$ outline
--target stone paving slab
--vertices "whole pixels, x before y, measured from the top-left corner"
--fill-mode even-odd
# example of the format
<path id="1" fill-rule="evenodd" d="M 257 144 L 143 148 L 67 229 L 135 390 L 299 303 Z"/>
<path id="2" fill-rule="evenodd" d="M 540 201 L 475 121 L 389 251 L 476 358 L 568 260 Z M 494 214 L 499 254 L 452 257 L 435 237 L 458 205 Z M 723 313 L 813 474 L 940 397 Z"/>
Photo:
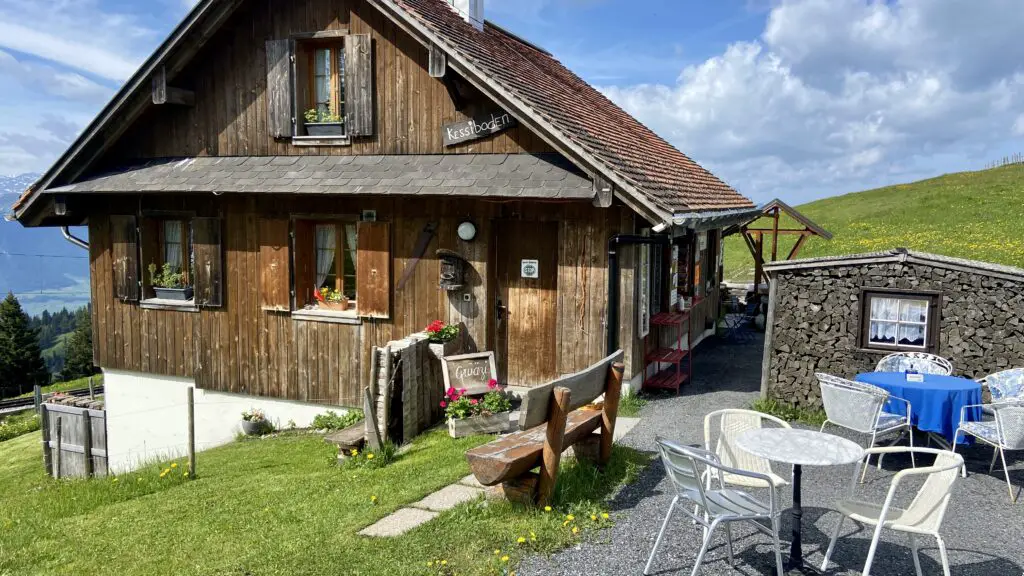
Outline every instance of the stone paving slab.
<path id="1" fill-rule="evenodd" d="M 427 522 L 438 516 L 438 512 L 413 508 L 402 508 L 359 532 L 360 535 L 378 537 L 392 537 L 402 535 L 410 530 Z"/>
<path id="2" fill-rule="evenodd" d="M 475 477 L 472 473 L 459 480 L 459 484 L 475 488 L 482 489 L 486 489 Z"/>
<path id="3" fill-rule="evenodd" d="M 640 421 L 640 418 L 617 417 L 615 424 L 615 428 L 613 436 L 613 441 L 617 443 L 627 434 L 634 429 Z"/>
<path id="4" fill-rule="evenodd" d="M 447 511 L 462 503 L 474 500 L 484 493 L 482 489 L 458 484 L 452 484 L 441 489 L 429 495 L 422 500 L 411 505 L 416 508 L 424 509 L 438 512 Z"/>

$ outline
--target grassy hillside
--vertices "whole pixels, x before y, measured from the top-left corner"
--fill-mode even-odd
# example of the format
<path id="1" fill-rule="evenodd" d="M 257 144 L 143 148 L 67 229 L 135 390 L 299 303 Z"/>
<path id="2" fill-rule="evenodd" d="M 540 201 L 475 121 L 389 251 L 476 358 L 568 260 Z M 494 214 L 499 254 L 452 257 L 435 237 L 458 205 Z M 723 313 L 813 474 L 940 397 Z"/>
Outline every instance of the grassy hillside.
<path id="1" fill-rule="evenodd" d="M 940 254 L 1024 267 L 1024 164 L 981 171 L 950 174 L 931 179 L 829 198 L 798 206 L 798 210 L 834 234 L 832 241 L 810 239 L 798 257 L 811 257 L 871 252 L 903 247 Z M 725 279 L 735 281 L 750 281 L 753 276 L 753 261 L 741 237 L 733 236 L 726 240 Z M 780 237 L 779 259 L 785 258 L 796 239 Z M 770 256 L 766 241 L 766 260 Z"/>

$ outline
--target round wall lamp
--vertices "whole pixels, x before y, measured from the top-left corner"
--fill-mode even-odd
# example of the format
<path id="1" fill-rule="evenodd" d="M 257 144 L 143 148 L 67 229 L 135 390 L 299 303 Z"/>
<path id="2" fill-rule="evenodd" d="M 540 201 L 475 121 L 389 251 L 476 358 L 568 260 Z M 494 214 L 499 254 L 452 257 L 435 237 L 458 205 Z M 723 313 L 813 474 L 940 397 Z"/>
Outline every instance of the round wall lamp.
<path id="1" fill-rule="evenodd" d="M 457 228 L 458 237 L 462 240 L 467 242 L 471 241 L 476 237 L 477 231 L 475 224 L 467 220 L 460 223 Z"/>

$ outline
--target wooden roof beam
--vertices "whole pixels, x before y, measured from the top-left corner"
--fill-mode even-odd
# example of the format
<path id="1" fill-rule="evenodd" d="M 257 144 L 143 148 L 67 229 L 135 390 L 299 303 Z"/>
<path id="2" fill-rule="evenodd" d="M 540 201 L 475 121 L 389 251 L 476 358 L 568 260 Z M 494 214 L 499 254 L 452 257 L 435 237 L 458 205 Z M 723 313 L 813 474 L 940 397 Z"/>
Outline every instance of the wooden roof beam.
<path id="1" fill-rule="evenodd" d="M 154 105 L 175 104 L 175 105 L 194 106 L 195 102 L 195 96 L 194 91 L 168 86 L 167 81 L 166 67 L 161 67 L 153 76 L 152 81 L 152 101 Z"/>

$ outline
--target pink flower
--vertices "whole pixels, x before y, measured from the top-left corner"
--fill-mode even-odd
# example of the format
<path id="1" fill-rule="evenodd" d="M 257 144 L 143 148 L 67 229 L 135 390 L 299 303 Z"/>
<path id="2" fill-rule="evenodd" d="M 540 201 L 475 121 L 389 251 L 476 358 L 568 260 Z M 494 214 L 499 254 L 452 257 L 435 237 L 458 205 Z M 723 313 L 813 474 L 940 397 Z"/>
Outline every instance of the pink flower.
<path id="1" fill-rule="evenodd" d="M 441 401 L 440 403 L 440 407 L 445 408 L 446 408 L 447 404 L 445 401 Z"/>
<path id="2" fill-rule="evenodd" d="M 459 394 L 466 394 L 467 390 L 464 388 L 463 388 L 459 390 Z"/>
<path id="3" fill-rule="evenodd" d="M 470 399 L 470 403 L 473 405 L 474 405 L 478 404 L 478 400 L 476 399 Z"/>
<path id="4" fill-rule="evenodd" d="M 498 384 L 496 380 L 494 379 L 490 379 L 488 383 L 488 385 L 489 389 L 493 389 L 497 388 Z"/>

